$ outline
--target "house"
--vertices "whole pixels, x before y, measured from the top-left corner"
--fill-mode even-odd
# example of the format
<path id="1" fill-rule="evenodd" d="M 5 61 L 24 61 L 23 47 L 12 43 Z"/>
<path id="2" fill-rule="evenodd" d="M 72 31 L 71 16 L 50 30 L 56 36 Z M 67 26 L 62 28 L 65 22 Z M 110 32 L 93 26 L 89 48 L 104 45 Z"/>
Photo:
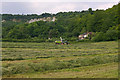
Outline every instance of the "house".
<path id="1" fill-rule="evenodd" d="M 4 20 L 1 21 L 2 23 L 6 21 Z"/>
<path id="2" fill-rule="evenodd" d="M 78 36 L 79 40 L 82 40 L 88 37 L 88 35 L 90 40 L 91 38 L 92 32 L 89 32 L 82 34 Z M 89 37 L 89 35 L 90 35 L 90 36 Z"/>

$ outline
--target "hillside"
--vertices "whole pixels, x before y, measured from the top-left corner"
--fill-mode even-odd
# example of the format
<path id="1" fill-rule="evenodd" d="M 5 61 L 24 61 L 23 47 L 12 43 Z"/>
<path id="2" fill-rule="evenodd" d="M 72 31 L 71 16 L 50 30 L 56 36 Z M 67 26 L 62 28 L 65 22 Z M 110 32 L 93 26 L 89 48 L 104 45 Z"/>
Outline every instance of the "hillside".
<path id="1" fill-rule="evenodd" d="M 98 9 L 94 11 L 90 7 L 88 10 L 79 12 L 75 11 L 76 12 L 60 12 L 56 14 L 42 13 L 44 14 L 38 15 L 34 14 L 28 15 L 18 15 L 6 14 L 2 14 L 3 24 L 3 36 L 2 34 L 3 40 L 6 40 L 13 41 L 13 39 L 21 39 L 24 41 L 45 41 L 49 38 L 58 38 L 61 36 L 66 39 L 69 40 L 73 41 L 77 40 L 79 35 L 87 32 L 91 32 L 95 34 L 94 35 L 92 38 L 93 41 L 102 41 L 117 40 L 120 28 L 120 23 L 119 25 L 118 21 L 120 18 L 118 11 L 118 6 L 119 8 L 120 4 L 116 5 L 113 6 L 113 7 L 106 10 L 98 10 Z M 55 20 L 53 22 L 52 19 L 54 16 Z M 33 20 L 33 22 L 29 22 L 32 20 Z"/>

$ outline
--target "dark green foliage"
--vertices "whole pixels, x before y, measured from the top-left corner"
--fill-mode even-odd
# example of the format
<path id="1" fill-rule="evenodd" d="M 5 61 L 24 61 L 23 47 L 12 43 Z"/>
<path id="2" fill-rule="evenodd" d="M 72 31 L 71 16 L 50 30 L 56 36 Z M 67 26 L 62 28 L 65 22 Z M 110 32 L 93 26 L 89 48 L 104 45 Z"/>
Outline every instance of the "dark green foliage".
<path id="1" fill-rule="evenodd" d="M 89 8 L 88 10 L 90 14 L 93 14 L 92 8 Z"/>
<path id="2" fill-rule="evenodd" d="M 94 36 L 92 40 L 97 42 L 102 41 L 109 41 L 118 40 L 118 34 L 116 30 L 109 30 L 105 33 L 101 32 L 97 33 L 95 37 Z"/>
<path id="3" fill-rule="evenodd" d="M 40 16 L 45 17 L 51 17 L 53 15 L 48 13 L 44 13 Z"/>
<path id="4" fill-rule="evenodd" d="M 97 42 L 102 41 L 106 40 L 104 39 L 106 38 L 104 33 L 102 32 L 98 32 L 100 33 L 97 33 L 95 37 L 93 37 L 92 41 L 96 41 Z"/>
<path id="5" fill-rule="evenodd" d="M 3 20 L 6 20 L 6 22 L 3 22 L 3 35 L 2 33 L 3 40 L 8 39 L 9 41 L 13 41 L 13 39 L 19 39 L 27 41 L 29 41 L 33 40 L 33 42 L 42 42 L 42 40 L 47 41 L 48 38 L 55 38 L 64 37 L 72 41 L 73 41 L 77 40 L 78 36 L 79 35 L 88 32 L 94 32 L 96 33 L 96 37 L 93 38 L 93 41 L 102 41 L 117 40 L 117 32 L 119 35 L 119 31 L 117 30 L 119 27 L 119 22 L 118 24 L 119 17 L 118 8 L 119 4 L 114 6 L 113 7 L 106 10 L 99 10 L 93 11 L 92 8 L 87 9 L 89 10 L 79 12 L 75 11 L 76 12 L 60 12 L 56 14 L 42 13 L 44 14 L 39 15 L 35 14 L 27 15 L 19 15 L 5 14 L 1 15 L 3 16 Z M 41 21 L 31 23 L 27 23 L 30 19 L 48 17 L 53 17 L 55 16 L 57 20 L 55 22 Z M 16 20 L 14 23 L 13 20 Z M 76 36 L 76 40 L 75 38 Z"/>
<path id="6" fill-rule="evenodd" d="M 21 15 L 17 14 L 19 15 L 6 14 L 2 14 L 2 19 L 4 20 L 8 20 L 9 21 L 15 19 L 18 21 L 22 21 L 23 22 L 31 19 L 38 18 L 48 17 L 52 17 L 52 14 L 46 13 L 44 13 L 40 15 L 34 14 Z"/>
<path id="7" fill-rule="evenodd" d="M 118 32 L 117 34 L 116 30 L 108 30 L 105 35 L 106 37 L 107 42 L 108 41 L 117 40 L 118 38 Z"/>

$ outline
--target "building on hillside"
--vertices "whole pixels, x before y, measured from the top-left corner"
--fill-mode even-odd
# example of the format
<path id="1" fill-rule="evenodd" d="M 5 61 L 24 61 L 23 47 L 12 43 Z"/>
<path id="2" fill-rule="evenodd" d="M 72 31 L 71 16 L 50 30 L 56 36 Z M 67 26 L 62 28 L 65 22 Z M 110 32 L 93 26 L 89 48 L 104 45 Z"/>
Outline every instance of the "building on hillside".
<path id="1" fill-rule="evenodd" d="M 2 22 L 6 22 L 6 20 L 2 20 L 1 22 L 4 23 Z"/>
<path id="2" fill-rule="evenodd" d="M 82 34 L 78 36 L 79 40 L 82 40 L 88 37 L 88 35 L 90 40 L 91 38 L 92 32 L 89 32 Z M 90 36 L 89 37 L 89 35 L 90 35 Z"/>

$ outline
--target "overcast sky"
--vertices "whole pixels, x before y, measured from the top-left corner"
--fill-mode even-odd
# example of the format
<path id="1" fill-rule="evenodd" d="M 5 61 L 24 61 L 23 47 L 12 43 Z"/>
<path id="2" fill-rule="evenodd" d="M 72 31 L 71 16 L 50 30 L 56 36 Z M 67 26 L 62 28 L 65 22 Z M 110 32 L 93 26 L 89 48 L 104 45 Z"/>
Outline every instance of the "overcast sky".
<path id="1" fill-rule="evenodd" d="M 92 8 L 93 10 L 100 9 L 104 9 L 104 10 L 112 7 L 112 6 L 117 4 L 119 2 L 2 2 L 2 13 L 13 14 L 41 14 L 46 12 L 49 13 L 54 13 L 63 12 L 74 11 L 78 11 L 87 10 L 88 8 Z"/>

